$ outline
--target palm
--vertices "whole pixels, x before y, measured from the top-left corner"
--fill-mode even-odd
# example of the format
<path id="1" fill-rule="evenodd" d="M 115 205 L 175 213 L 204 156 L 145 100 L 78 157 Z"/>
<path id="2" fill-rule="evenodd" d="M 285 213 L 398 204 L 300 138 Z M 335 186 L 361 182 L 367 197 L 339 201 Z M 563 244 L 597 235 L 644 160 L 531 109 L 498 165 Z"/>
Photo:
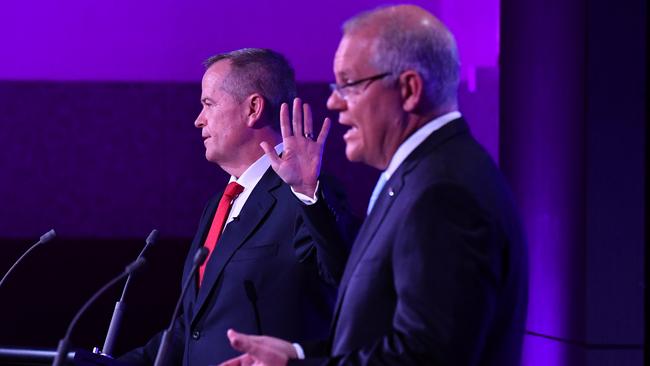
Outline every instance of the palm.
<path id="1" fill-rule="evenodd" d="M 313 127 L 311 111 L 308 105 L 304 104 L 301 109 L 301 101 L 296 98 L 293 108 L 293 117 L 292 130 L 289 120 L 288 105 L 282 104 L 280 119 L 284 149 L 282 156 L 278 157 L 267 143 L 263 143 L 262 147 L 271 160 L 271 165 L 280 178 L 288 184 L 297 192 L 312 196 L 315 190 L 318 179 L 325 140 L 329 131 L 330 121 L 326 118 L 320 133 L 315 141 L 306 135 L 313 133 Z"/>
<path id="2" fill-rule="evenodd" d="M 297 186 L 315 184 L 320 168 L 323 146 L 317 142 L 301 137 L 292 136 L 284 139 L 284 151 L 280 162 L 276 168 L 277 174 L 288 184 L 292 186 Z"/>

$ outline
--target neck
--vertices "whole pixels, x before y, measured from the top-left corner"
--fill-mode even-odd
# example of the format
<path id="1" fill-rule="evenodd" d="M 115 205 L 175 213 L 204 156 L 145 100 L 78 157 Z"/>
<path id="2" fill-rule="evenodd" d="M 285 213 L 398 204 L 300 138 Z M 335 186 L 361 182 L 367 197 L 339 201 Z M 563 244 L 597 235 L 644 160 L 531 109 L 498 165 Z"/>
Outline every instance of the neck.
<path id="1" fill-rule="evenodd" d="M 258 130 L 247 143 L 241 146 L 236 153 L 232 154 L 233 159 L 219 164 L 220 168 L 230 175 L 238 178 L 254 163 L 265 154 L 260 145 L 261 142 L 266 142 L 273 147 L 279 144 L 282 140 L 280 135 L 274 131 L 271 130 L 267 131 Z"/>
<path id="2" fill-rule="evenodd" d="M 456 105 L 449 105 L 427 111 L 426 113 L 409 113 L 405 114 L 404 122 L 402 125 L 403 127 L 399 133 L 394 138 L 392 143 L 387 140 L 384 144 L 386 150 L 383 155 L 384 159 L 376 164 L 372 164 L 376 169 L 385 170 L 388 166 L 398 148 L 414 133 L 424 125 L 441 116 L 451 112 L 457 110 Z"/>
<path id="3" fill-rule="evenodd" d="M 401 137 L 400 144 L 404 142 L 409 137 L 419 129 L 426 124 L 437 118 L 449 113 L 458 110 L 456 102 L 450 103 L 430 109 L 422 113 L 413 113 L 408 115 L 407 118 L 406 128 L 405 128 Z"/>

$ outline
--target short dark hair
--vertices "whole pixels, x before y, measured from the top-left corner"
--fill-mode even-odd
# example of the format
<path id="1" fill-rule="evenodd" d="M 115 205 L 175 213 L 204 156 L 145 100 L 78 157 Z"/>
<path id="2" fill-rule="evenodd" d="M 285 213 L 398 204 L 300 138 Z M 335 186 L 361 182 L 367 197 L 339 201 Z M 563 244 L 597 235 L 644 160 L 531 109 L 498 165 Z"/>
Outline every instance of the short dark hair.
<path id="1" fill-rule="evenodd" d="M 295 72 L 286 58 L 278 52 L 269 49 L 251 48 L 245 48 L 212 56 L 204 62 L 206 69 L 219 61 L 228 60 L 231 66 L 231 70 L 224 80 L 222 87 L 225 91 L 242 101 L 251 94 L 258 93 L 265 99 L 266 105 L 264 113 L 268 113 L 274 129 L 279 130 L 279 116 L 281 103 L 290 103 L 296 96 Z"/>

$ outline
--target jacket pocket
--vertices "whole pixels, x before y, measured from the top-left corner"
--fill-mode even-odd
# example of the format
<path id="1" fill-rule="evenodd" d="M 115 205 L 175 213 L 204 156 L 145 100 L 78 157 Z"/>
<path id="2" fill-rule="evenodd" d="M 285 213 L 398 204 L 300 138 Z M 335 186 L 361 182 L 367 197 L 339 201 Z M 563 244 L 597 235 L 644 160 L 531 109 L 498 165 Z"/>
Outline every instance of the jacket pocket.
<path id="1" fill-rule="evenodd" d="M 275 256 L 277 255 L 278 251 L 278 243 L 274 244 L 270 244 L 258 246 L 250 247 L 245 246 L 236 251 L 231 260 L 232 262 L 240 261 L 253 260 Z"/>

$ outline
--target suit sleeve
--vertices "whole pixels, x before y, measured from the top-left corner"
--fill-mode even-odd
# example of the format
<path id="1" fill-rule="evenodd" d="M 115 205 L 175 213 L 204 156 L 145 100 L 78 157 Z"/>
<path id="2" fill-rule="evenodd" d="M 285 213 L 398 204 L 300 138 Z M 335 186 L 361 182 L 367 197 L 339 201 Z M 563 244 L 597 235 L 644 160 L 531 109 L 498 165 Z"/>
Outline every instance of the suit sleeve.
<path id="1" fill-rule="evenodd" d="M 467 191 L 460 187 L 450 184 L 438 184 L 423 192 L 397 223 L 398 239 L 392 248 L 393 284 L 398 298 L 390 332 L 362 348 L 326 361 L 330 365 L 362 365 L 379 364 L 402 365 L 473 365 L 478 362 L 494 312 L 497 292 L 503 279 L 501 258 L 505 241 L 500 236 L 497 224 Z"/>
<path id="2" fill-rule="evenodd" d="M 360 224 L 359 220 L 352 213 L 348 206 L 344 193 L 337 188 L 331 178 L 322 177 L 317 202 L 311 206 L 300 203 L 302 210 L 301 220 L 304 224 L 304 232 L 313 242 L 314 246 L 310 249 L 316 253 L 320 277 L 335 286 L 339 284 L 346 264 L 349 251 L 358 231 Z"/>

